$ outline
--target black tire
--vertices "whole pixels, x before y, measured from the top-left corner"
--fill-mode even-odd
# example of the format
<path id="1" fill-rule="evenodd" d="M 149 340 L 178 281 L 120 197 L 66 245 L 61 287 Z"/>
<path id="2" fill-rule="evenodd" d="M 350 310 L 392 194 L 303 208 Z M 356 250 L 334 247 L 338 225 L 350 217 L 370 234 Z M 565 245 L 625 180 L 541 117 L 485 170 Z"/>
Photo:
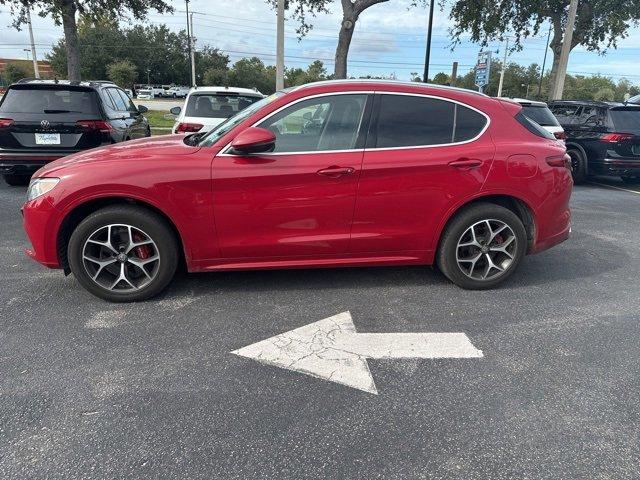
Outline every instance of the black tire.
<path id="1" fill-rule="evenodd" d="M 157 295 L 171 282 L 179 262 L 179 244 L 171 228 L 164 218 L 155 213 L 143 208 L 124 205 L 118 205 L 101 209 L 90 215 L 81 222 L 72 233 L 67 250 L 70 269 L 81 285 L 95 296 L 111 302 L 129 302 L 146 300 Z M 154 243 L 153 249 L 158 248 L 156 253 L 160 258 L 153 279 L 139 289 L 126 291 L 110 290 L 98 284 L 87 271 L 83 257 L 85 243 L 99 229 L 113 224 L 120 224 L 129 225 L 145 233 Z M 118 269 L 119 263 L 114 263 Z"/>
<path id="2" fill-rule="evenodd" d="M 517 268 L 525 254 L 527 249 L 527 236 L 525 228 L 518 216 L 508 209 L 495 204 L 483 202 L 474 204 L 462 210 L 449 222 L 442 236 L 436 258 L 437 265 L 446 277 L 461 288 L 473 290 L 490 289 L 507 280 Z M 513 258 L 504 271 L 484 280 L 470 277 L 462 269 L 457 260 L 457 254 L 458 244 L 470 227 L 485 220 L 490 220 L 505 223 L 511 230 L 515 238 L 515 246 L 511 251 Z M 481 254 L 480 249 L 477 254 Z"/>
<path id="3" fill-rule="evenodd" d="M 571 158 L 572 170 L 572 175 L 574 184 L 581 184 L 585 182 L 587 178 L 587 161 L 585 157 L 581 151 L 577 149 L 569 149 L 567 152 Z"/>
<path id="4" fill-rule="evenodd" d="M 5 174 L 3 174 L 3 178 L 6 183 L 11 186 L 24 186 L 28 185 L 31 177 L 30 175 Z"/>
<path id="5" fill-rule="evenodd" d="M 622 181 L 626 184 L 635 185 L 640 183 L 640 177 L 638 176 L 621 176 Z"/>

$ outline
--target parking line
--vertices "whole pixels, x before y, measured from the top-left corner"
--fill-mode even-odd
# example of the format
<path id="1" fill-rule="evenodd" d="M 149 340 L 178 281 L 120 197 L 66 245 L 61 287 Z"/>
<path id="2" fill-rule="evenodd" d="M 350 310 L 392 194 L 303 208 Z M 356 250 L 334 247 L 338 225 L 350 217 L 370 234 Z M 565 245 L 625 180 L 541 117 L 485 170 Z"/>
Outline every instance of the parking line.
<path id="1" fill-rule="evenodd" d="M 590 184 L 592 184 L 600 186 L 618 190 L 623 191 L 630 193 L 637 194 L 635 195 L 640 195 L 640 192 L 624 188 L 596 182 L 591 181 Z"/>

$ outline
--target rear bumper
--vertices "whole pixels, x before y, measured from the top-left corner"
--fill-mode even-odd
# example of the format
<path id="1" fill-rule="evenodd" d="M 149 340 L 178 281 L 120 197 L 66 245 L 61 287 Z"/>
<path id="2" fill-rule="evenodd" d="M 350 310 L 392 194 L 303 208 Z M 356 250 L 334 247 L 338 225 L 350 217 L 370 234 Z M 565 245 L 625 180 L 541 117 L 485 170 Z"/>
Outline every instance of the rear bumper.
<path id="1" fill-rule="evenodd" d="M 625 175 L 640 176 L 640 158 L 605 158 L 605 159 L 595 162 L 589 165 L 591 173 L 596 173 L 616 175 Z"/>

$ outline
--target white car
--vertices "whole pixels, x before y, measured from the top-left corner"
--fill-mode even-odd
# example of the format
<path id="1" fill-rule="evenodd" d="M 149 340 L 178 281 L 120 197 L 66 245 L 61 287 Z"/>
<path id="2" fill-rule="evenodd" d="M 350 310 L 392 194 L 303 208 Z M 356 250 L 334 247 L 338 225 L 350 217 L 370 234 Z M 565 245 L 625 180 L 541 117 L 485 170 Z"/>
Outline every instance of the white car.
<path id="1" fill-rule="evenodd" d="M 161 97 L 164 91 L 161 86 L 145 86 L 138 89 L 137 92 L 137 99 L 152 99 L 157 97 Z"/>
<path id="2" fill-rule="evenodd" d="M 545 102 L 531 100 L 519 98 L 510 99 L 522 105 L 524 115 L 537 123 L 546 130 L 554 135 L 559 140 L 563 142 L 565 141 L 566 137 L 564 130 Z"/>
<path id="3" fill-rule="evenodd" d="M 260 92 L 251 89 L 228 87 L 197 87 L 190 90 L 183 107 L 174 107 L 169 111 L 177 117 L 173 129 L 173 133 L 184 133 L 205 132 L 209 131 L 230 117 L 264 97 Z"/>
<path id="4" fill-rule="evenodd" d="M 189 87 L 179 86 L 174 86 L 165 91 L 165 96 L 166 96 L 174 98 L 185 98 L 188 94 L 190 90 L 190 88 Z"/>

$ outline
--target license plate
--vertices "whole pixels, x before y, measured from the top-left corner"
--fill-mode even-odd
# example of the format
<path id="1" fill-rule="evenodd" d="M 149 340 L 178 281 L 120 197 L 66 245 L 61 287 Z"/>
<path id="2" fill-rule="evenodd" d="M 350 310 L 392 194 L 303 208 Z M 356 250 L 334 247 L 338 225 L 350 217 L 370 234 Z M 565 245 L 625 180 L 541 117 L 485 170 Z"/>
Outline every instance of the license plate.
<path id="1" fill-rule="evenodd" d="M 35 143 L 38 145 L 59 145 L 61 142 L 59 133 L 35 133 Z"/>

